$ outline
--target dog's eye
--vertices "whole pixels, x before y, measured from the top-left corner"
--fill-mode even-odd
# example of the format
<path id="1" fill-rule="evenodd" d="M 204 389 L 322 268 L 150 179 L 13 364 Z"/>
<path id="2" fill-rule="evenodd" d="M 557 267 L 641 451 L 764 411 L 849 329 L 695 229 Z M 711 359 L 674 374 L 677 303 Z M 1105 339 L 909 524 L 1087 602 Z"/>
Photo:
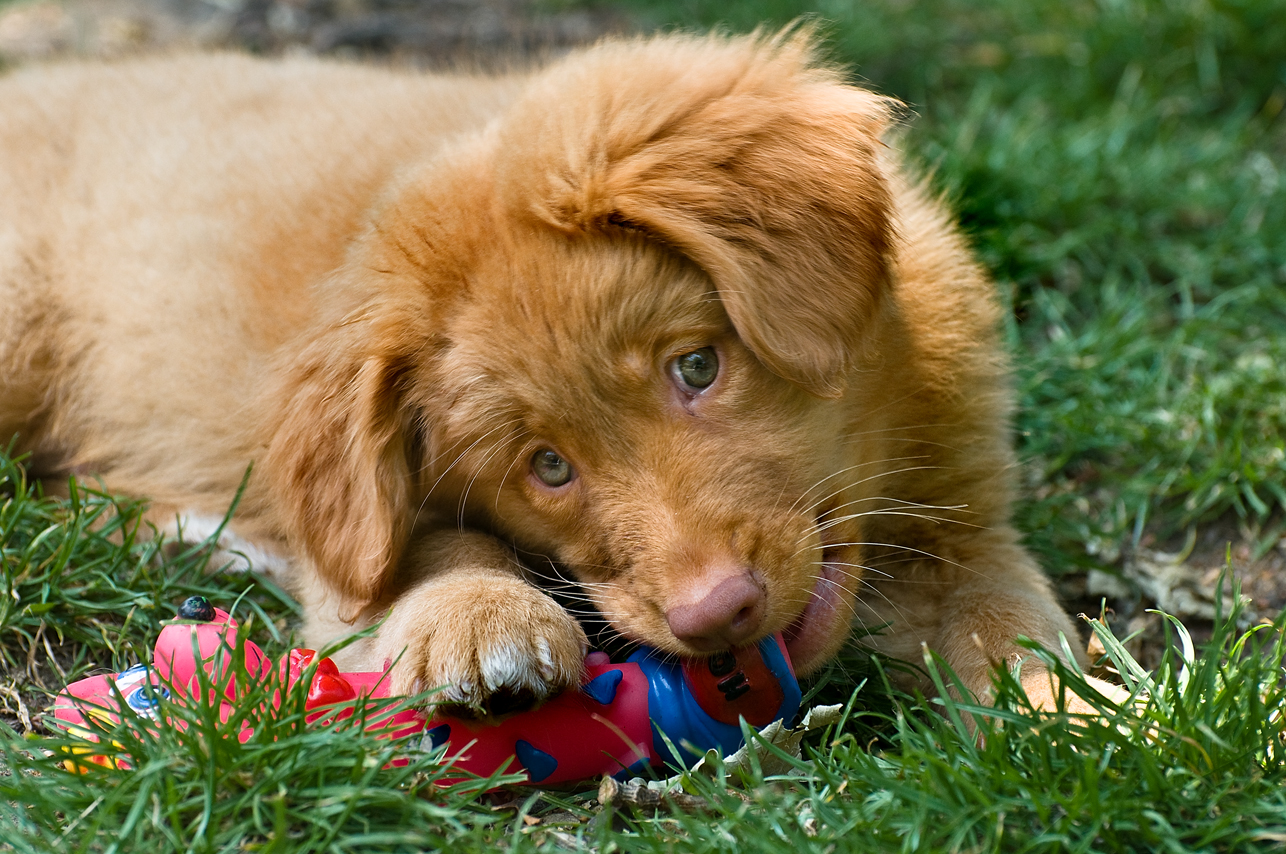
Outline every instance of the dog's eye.
<path id="1" fill-rule="evenodd" d="M 673 361 L 671 369 L 676 379 L 685 386 L 694 390 L 705 389 L 713 383 L 718 373 L 718 360 L 714 347 L 705 347 L 679 356 Z"/>
<path id="2" fill-rule="evenodd" d="M 531 459 L 531 469 L 538 479 L 548 486 L 555 487 L 563 486 L 572 480 L 574 471 L 570 464 L 563 458 L 552 450 L 543 449 L 536 452 Z"/>

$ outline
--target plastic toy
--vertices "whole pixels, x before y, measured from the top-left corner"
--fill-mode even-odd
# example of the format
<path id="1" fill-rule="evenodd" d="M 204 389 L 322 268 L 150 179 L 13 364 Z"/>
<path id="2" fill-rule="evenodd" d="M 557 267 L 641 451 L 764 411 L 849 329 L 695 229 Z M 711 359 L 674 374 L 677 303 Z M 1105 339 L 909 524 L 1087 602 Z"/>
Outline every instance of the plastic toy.
<path id="1" fill-rule="evenodd" d="M 714 747 L 726 755 L 743 745 L 741 717 L 758 729 L 780 718 L 789 723 L 798 710 L 802 695 L 780 635 L 749 646 L 703 659 L 667 660 L 645 647 L 617 665 L 605 653 L 593 652 L 585 659 L 585 677 L 579 690 L 563 692 L 536 709 L 489 723 L 403 709 L 389 715 L 380 699 L 388 697 L 388 671 L 341 673 L 329 657 L 317 661 L 314 650 L 294 649 L 280 663 L 283 685 L 292 686 L 316 665 L 305 703 L 309 722 L 328 715 L 351 715 L 359 698 L 369 700 L 367 726 L 395 738 L 419 736 L 422 747 L 445 747 L 455 767 L 477 775 L 525 772 L 528 782 L 551 786 L 605 775 L 632 776 L 649 767 L 676 761 L 665 740 L 693 758 Z M 75 733 L 97 741 L 85 724 L 90 716 L 115 724 L 121 699 L 142 716 L 157 719 L 161 696 L 178 703 L 202 702 L 198 667 L 211 676 L 204 684 L 221 684 L 233 650 L 244 649 L 247 673 L 263 679 L 275 666 L 253 641 L 236 642 L 237 622 L 201 597 L 192 597 L 179 609 L 179 618 L 166 626 L 157 638 L 152 666 L 139 664 L 119 674 L 90 677 L 71 684 L 54 703 L 55 718 Z M 204 702 L 218 702 L 224 722 L 236 711 L 237 690 L 230 676 L 223 697 L 206 696 Z M 71 762 L 112 763 L 88 747 Z M 243 742 L 253 734 L 248 724 L 238 735 Z"/>

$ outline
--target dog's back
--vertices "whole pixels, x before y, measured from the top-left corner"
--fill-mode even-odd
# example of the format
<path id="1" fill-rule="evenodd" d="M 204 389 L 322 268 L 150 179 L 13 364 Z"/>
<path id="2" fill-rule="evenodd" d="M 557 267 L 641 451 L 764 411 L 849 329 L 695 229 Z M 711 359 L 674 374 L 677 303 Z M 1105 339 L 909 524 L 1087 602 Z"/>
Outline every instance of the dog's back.
<path id="1" fill-rule="evenodd" d="M 17 432 L 40 464 L 56 471 L 83 467 L 107 475 L 113 488 L 163 499 L 176 492 L 191 495 L 193 482 L 216 480 L 224 501 L 254 450 L 240 425 L 274 348 L 287 341 L 312 314 L 314 298 L 309 286 L 340 265 L 353 235 L 361 234 L 380 193 L 402 169 L 429 156 L 456 133 L 477 129 L 510 99 L 514 84 L 501 79 L 418 75 L 304 60 L 268 63 L 233 54 L 27 70 L 0 81 L 0 341 L 0 442 Z"/>

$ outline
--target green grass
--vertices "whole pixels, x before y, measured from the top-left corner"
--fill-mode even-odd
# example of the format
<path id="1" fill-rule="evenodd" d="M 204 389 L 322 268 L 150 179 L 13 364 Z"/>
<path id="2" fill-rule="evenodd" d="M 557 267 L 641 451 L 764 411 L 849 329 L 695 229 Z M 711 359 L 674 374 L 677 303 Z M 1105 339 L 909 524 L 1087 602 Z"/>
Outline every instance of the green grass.
<path id="1" fill-rule="evenodd" d="M 174 604 L 191 595 L 204 595 L 219 602 L 231 602 L 248 593 L 256 593 L 244 600 L 249 612 L 278 639 L 295 604 L 286 596 L 255 576 L 207 574 L 208 553 L 202 549 L 168 550 L 142 526 L 140 503 L 112 497 L 72 480 L 67 500 L 44 497 L 38 485 L 29 482 L 22 464 L 0 452 L 0 557 L 3 561 L 0 595 L 0 679 L 14 679 L 38 662 L 47 662 L 45 675 L 72 680 L 90 667 L 123 667 L 143 659 L 163 621 L 173 618 Z M 37 686 L 42 674 L 29 671 Z"/>
<path id="2" fill-rule="evenodd" d="M 819 691 L 852 707 L 843 725 L 810 740 L 805 762 L 783 777 L 756 776 L 736 791 L 700 777 L 685 782 L 712 804 L 709 813 L 603 816 L 588 791 L 519 798 L 516 809 L 495 809 L 473 783 L 445 784 L 439 758 L 376 739 L 349 723 L 304 727 L 296 696 L 242 745 L 207 712 L 175 709 L 188 727 L 111 734 L 133 770 L 65 768 L 67 739 L 41 731 L 26 737 L 20 714 L 90 668 L 120 668 L 145 658 L 162 621 L 193 592 L 237 605 L 248 635 L 277 655 L 289 646 L 294 604 L 251 576 L 209 574 L 200 548 L 173 554 L 141 530 L 137 506 L 73 484 L 71 500 L 42 497 L 16 462 L 0 454 L 0 726 L 0 851 L 534 851 L 581 845 L 603 851 L 1141 851 L 1248 852 L 1281 850 L 1286 841 L 1282 621 L 1245 632 L 1231 614 L 1218 621 L 1209 649 L 1195 656 L 1180 643 L 1151 676 L 1139 669 L 1109 635 L 1103 638 L 1141 707 L 1088 720 L 1033 714 L 1008 678 L 978 740 L 963 723 L 973 707 L 904 696 L 884 685 L 878 663 L 850 660 Z M 833 54 L 873 86 L 908 101 L 915 113 L 902 143 L 948 197 L 1014 309 L 1007 333 L 1019 367 L 1022 407 L 1017 426 L 1031 484 L 1019 520 L 1052 572 L 1107 563 L 1134 538 L 1233 517 L 1271 532 L 1286 504 L 1286 118 L 1286 3 L 1266 0 L 1071 0 L 1054 6 L 1017 0 L 900 2 L 639 2 L 629 6 L 658 25 L 747 29 L 813 14 L 824 20 Z M 251 710 L 274 689 L 266 684 L 242 703 Z"/>
<path id="3" fill-rule="evenodd" d="M 1138 702 L 1124 711 L 1103 700 L 1100 718 L 1032 713 L 1013 675 L 1001 674 L 995 709 L 903 696 L 882 683 L 880 662 L 868 662 L 869 678 L 857 686 L 824 685 L 850 704 L 844 722 L 809 740 L 804 757 L 787 773 L 768 777 L 753 769 L 734 787 L 722 776 L 689 775 L 679 782 L 710 805 L 706 812 L 602 813 L 591 800 L 594 790 L 520 797 L 513 808 L 497 810 L 479 793 L 493 781 L 460 780 L 433 754 L 365 732 L 357 719 L 305 725 L 302 692 L 288 692 L 279 712 L 263 712 L 281 686 L 274 677 L 259 685 L 237 672 L 241 714 L 222 724 L 213 708 L 167 707 L 174 724 L 149 730 L 132 722 L 101 729 L 98 751 L 130 769 L 67 762 L 85 742 L 56 732 L 25 738 L 6 725 L 0 730 L 0 851 L 550 851 L 566 845 L 609 851 L 831 852 L 836 851 L 1271 851 L 1286 841 L 1286 752 L 1282 725 L 1286 637 L 1281 622 L 1238 632 L 1235 614 L 1226 614 L 1202 656 L 1181 642 L 1154 673 L 1145 673 L 1101 625 L 1101 637 Z M 19 593 L 0 623 L 0 649 L 8 662 L 23 662 L 32 641 L 34 609 L 46 635 L 61 636 L 82 661 L 129 663 L 153 638 L 159 620 L 190 590 L 232 598 L 247 579 L 195 574 L 199 559 L 187 554 L 162 562 L 153 543 L 117 534 L 137 527 L 136 509 L 87 492 L 71 501 L 44 499 L 24 487 L 20 467 L 6 460 L 0 485 L 6 585 Z M 269 589 L 252 589 L 238 609 L 247 635 L 279 654 L 287 640 L 272 641 L 270 627 L 290 611 Z M 1058 666 L 1067 686 L 1093 698 L 1081 676 Z M 944 686 L 954 678 L 932 658 L 923 664 Z M 86 524 L 108 514 L 112 521 L 86 537 Z M 244 744 L 234 737 L 246 723 L 255 731 Z"/>

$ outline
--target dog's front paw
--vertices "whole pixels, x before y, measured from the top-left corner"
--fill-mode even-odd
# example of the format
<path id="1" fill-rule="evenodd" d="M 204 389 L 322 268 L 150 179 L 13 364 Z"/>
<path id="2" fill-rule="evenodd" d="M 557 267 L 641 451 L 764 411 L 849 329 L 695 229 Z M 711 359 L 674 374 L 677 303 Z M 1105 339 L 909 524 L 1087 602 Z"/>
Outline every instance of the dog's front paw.
<path id="1" fill-rule="evenodd" d="M 398 599 L 380 632 L 376 648 L 393 663 L 393 692 L 407 695 L 438 687 L 429 701 L 459 715 L 492 716 L 531 708 L 550 696 L 580 682 L 587 645 L 586 636 L 576 621 L 543 592 L 508 574 L 470 574 L 464 578 L 454 577 L 418 587 Z"/>

